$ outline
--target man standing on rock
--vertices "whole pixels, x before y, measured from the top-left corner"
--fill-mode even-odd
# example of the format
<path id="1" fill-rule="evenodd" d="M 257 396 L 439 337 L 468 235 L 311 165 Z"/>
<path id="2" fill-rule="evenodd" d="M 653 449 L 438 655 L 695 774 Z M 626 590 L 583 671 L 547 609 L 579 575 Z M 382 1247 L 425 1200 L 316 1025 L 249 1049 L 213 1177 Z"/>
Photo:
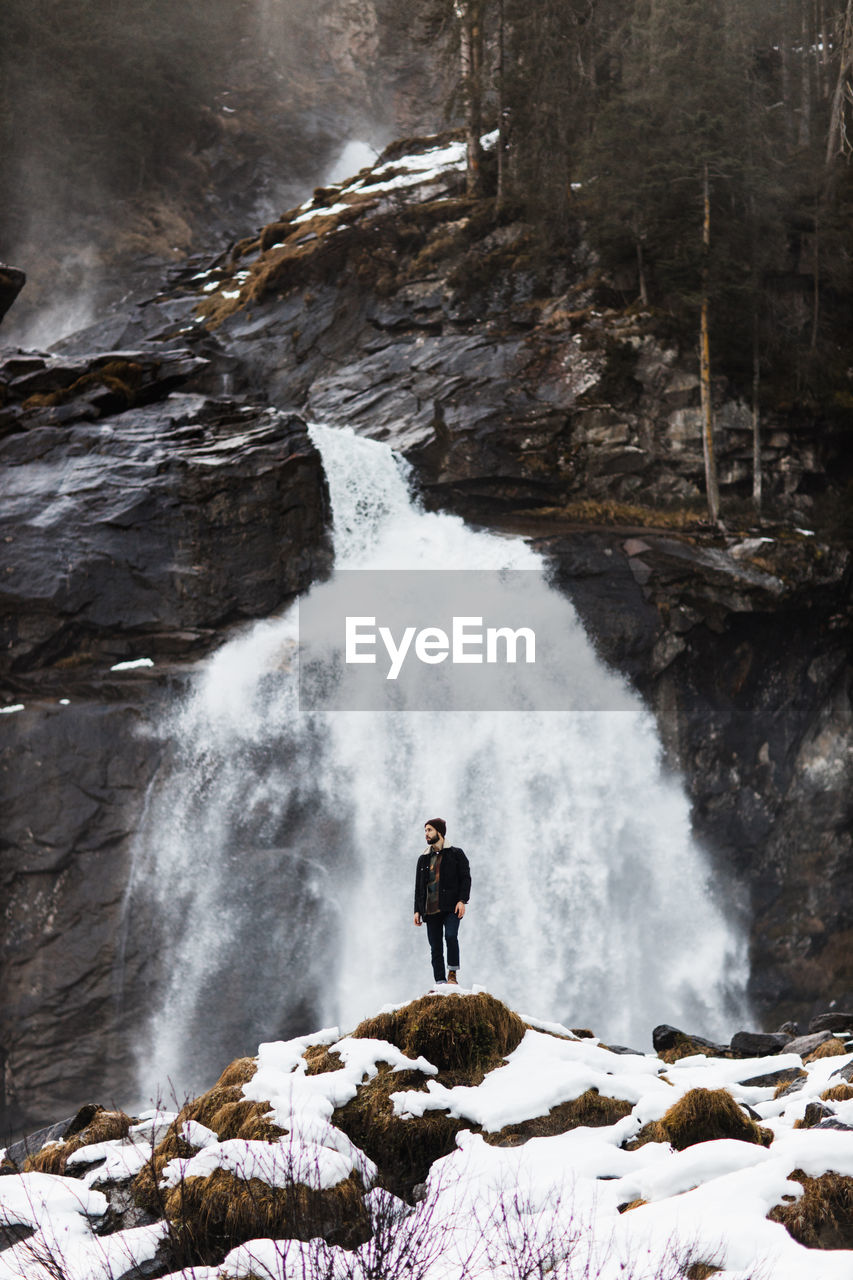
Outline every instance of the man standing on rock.
<path id="1" fill-rule="evenodd" d="M 426 848 L 417 861 L 414 900 L 414 925 L 419 926 L 425 921 L 430 945 L 434 979 L 436 984 L 447 982 L 456 985 L 459 962 L 458 930 L 470 895 L 471 881 L 469 863 L 462 849 L 445 844 L 446 824 L 443 818 L 433 818 L 425 823 Z M 447 974 L 445 978 L 444 938 L 447 943 Z"/>

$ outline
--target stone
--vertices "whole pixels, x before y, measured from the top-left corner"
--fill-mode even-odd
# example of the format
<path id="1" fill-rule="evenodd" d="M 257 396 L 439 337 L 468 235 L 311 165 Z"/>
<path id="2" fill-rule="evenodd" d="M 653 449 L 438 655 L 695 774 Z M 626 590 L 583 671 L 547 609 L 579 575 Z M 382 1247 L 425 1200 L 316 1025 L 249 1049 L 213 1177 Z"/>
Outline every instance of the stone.
<path id="1" fill-rule="evenodd" d="M 789 1039 L 786 1033 L 761 1033 L 743 1031 L 735 1033 L 730 1044 L 731 1053 L 736 1057 L 758 1057 L 775 1055 L 786 1049 Z"/>
<path id="2" fill-rule="evenodd" d="M 813 1018 L 809 1024 L 809 1032 L 813 1033 L 826 1031 L 834 1035 L 841 1033 L 853 1031 L 853 1013 L 845 1012 L 827 1012 Z"/>
<path id="3" fill-rule="evenodd" d="M 687 1041 L 694 1045 L 713 1050 L 715 1054 L 725 1052 L 725 1046 L 716 1043 L 701 1036 L 684 1032 L 667 1024 L 661 1024 L 653 1029 L 652 1040 L 655 1051 L 659 1053 L 678 1047 Z"/>
<path id="4" fill-rule="evenodd" d="M 36 1153 L 47 1143 L 61 1140 L 83 1130 L 101 1108 L 96 1104 L 87 1104 L 71 1116 L 32 1133 L 12 1144 L 6 1148 L 6 1159 L 12 1162 L 21 1171 L 27 1157 Z"/>
<path id="5" fill-rule="evenodd" d="M 806 1056 L 821 1044 L 832 1038 L 832 1033 L 828 1031 L 821 1031 L 809 1035 L 797 1036 L 785 1043 L 785 1052 L 797 1053 L 802 1057 Z"/>
<path id="6" fill-rule="evenodd" d="M 0 322 L 9 310 L 17 298 L 26 283 L 26 273 L 19 269 L 0 263 Z"/>
<path id="7" fill-rule="evenodd" d="M 827 1121 L 836 1120 L 835 1114 L 831 1107 L 820 1101 L 815 1101 L 807 1104 L 800 1126 L 804 1128 L 815 1128 Z"/>
<path id="8" fill-rule="evenodd" d="M 755 1087 L 775 1087 L 781 1084 L 791 1084 L 802 1079 L 799 1068 L 783 1068 L 776 1071 L 751 1077 L 739 1082 L 741 1085 Z"/>

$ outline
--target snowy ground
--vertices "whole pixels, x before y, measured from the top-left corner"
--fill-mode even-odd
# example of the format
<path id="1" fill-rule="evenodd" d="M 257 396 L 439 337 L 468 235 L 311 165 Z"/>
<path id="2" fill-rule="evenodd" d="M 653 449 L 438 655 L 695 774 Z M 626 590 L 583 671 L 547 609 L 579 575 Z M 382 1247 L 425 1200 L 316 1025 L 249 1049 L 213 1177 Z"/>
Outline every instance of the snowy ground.
<path id="1" fill-rule="evenodd" d="M 313 1242 L 256 1240 L 231 1251 L 220 1266 L 177 1273 L 184 1280 L 223 1277 L 286 1280 L 292 1276 L 369 1280 L 398 1275 L 427 1280 L 551 1275 L 556 1280 L 657 1280 L 684 1275 L 688 1260 L 714 1264 L 724 1280 L 853 1280 L 853 1251 L 806 1250 L 766 1214 L 773 1206 L 802 1195 L 802 1184 L 789 1178 L 795 1168 L 815 1177 L 830 1171 L 853 1179 L 853 1101 L 824 1103 L 849 1128 L 794 1129 L 809 1104 L 842 1079 L 853 1053 L 809 1062 L 800 1090 L 774 1100 L 775 1086 L 747 1085 L 742 1081 L 804 1064 L 797 1053 L 741 1060 L 690 1057 L 668 1065 L 652 1054 L 617 1053 L 547 1023 L 562 1037 L 530 1029 L 517 1049 L 477 1087 L 448 1088 L 430 1079 L 427 1092 L 402 1089 L 393 1096 L 396 1112 L 414 1123 L 428 1109 L 443 1109 L 492 1133 L 574 1099 L 591 1088 L 632 1105 L 631 1114 L 609 1127 L 581 1128 L 511 1146 L 490 1146 L 479 1133 L 462 1130 L 456 1151 L 432 1165 L 423 1200 L 413 1209 L 376 1188 L 366 1198 L 380 1230 L 374 1240 L 353 1252 Z M 279 1186 L 291 1178 L 321 1188 L 332 1187 L 356 1170 L 370 1186 L 376 1167 L 331 1121 L 333 1110 L 353 1098 L 360 1083 L 376 1075 L 378 1062 L 437 1074 L 423 1058 L 413 1061 L 385 1041 L 343 1037 L 335 1027 L 301 1039 L 260 1045 L 256 1075 L 242 1089 L 248 1099 L 269 1101 L 274 1122 L 290 1132 L 277 1143 L 219 1139 L 196 1122 L 186 1126 L 186 1137 L 198 1154 L 169 1163 L 162 1178 L 168 1185 L 221 1168 Z M 0 1253 L 0 1278 L 115 1280 L 154 1255 L 167 1229 L 163 1223 L 98 1236 L 108 1205 L 101 1186 L 125 1180 L 138 1170 L 174 1114 L 149 1113 L 124 1140 L 82 1149 L 68 1163 L 85 1171 L 82 1179 L 33 1173 L 0 1177 L 0 1212 L 6 1224 L 28 1224 L 36 1234 Z M 748 1106 L 775 1135 L 769 1148 L 733 1140 L 708 1141 L 677 1151 L 661 1142 L 629 1151 L 623 1147 L 647 1122 L 660 1118 L 679 1097 L 695 1087 L 725 1088 L 737 1102 Z M 340 1070 L 306 1076 L 303 1052 L 318 1043 L 335 1048 L 344 1064 Z M 620 1207 L 638 1199 L 647 1203 L 620 1213 Z M 92 1169 L 95 1155 L 107 1162 Z"/>

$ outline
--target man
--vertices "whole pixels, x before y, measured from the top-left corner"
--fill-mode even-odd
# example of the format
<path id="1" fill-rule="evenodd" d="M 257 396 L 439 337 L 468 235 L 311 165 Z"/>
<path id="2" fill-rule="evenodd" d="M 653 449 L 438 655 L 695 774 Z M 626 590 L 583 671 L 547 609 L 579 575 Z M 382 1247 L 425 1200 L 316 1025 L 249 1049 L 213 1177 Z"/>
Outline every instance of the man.
<path id="1" fill-rule="evenodd" d="M 414 900 L 414 926 L 426 923 L 435 982 L 458 985 L 459 957 L 458 930 L 470 895 L 471 881 L 469 863 L 462 849 L 445 844 L 446 826 L 444 819 L 434 818 L 425 823 L 426 848 L 417 861 Z M 444 939 L 447 943 L 447 974 L 445 978 Z"/>

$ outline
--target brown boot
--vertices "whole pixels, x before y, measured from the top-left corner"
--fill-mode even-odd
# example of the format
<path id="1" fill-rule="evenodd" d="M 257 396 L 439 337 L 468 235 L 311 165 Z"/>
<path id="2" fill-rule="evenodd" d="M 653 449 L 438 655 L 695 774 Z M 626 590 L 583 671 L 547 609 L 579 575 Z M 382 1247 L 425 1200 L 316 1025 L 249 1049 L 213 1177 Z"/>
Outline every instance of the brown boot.
<path id="1" fill-rule="evenodd" d="M 447 984 L 458 985 L 457 978 L 455 970 L 449 969 L 447 976 Z"/>

